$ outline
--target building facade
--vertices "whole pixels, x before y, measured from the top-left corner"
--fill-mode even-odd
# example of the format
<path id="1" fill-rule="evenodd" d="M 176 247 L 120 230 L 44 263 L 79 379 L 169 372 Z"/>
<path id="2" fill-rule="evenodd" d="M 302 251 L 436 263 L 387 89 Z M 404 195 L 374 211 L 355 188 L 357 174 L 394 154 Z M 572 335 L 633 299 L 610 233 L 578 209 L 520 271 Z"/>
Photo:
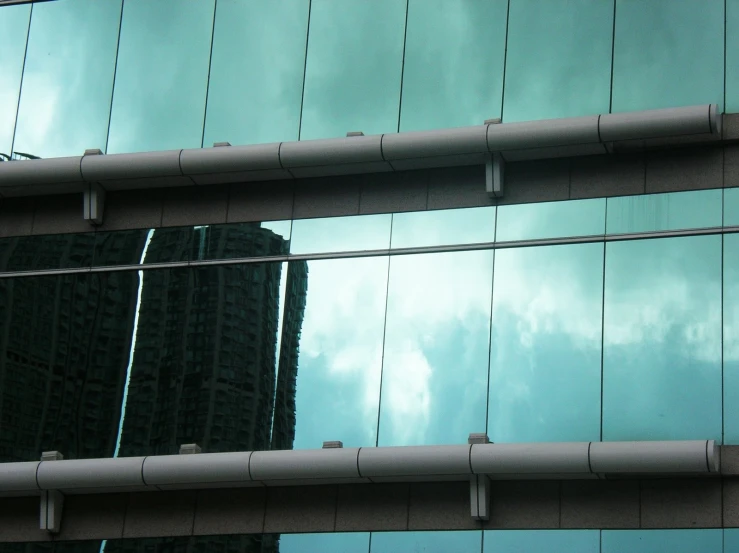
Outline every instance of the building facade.
<path id="1" fill-rule="evenodd" d="M 0 551 L 410 552 L 509 553 L 521 551 L 729 553 L 739 544 L 739 0 L 26 0 L 0 2 L 0 463 L 30 462 L 53 450 L 73 460 L 173 455 L 194 442 L 206 453 L 320 449 L 324 442 L 341 441 L 345 449 L 466 444 L 471 433 L 485 433 L 493 444 L 714 440 L 721 448 L 721 473 L 704 479 L 640 473 L 621 479 L 495 480 L 490 485 L 490 520 L 472 519 L 468 482 L 448 481 L 143 491 L 66 495 L 59 532 L 39 529 L 39 498 L 0 495 Z M 492 131 L 531 120 L 547 131 L 560 119 L 584 121 L 596 115 L 597 149 L 574 143 L 506 148 L 503 189 L 491 194 L 488 158 L 459 155 L 436 165 L 403 164 L 381 148 L 397 135 L 426 140 L 428 131 L 479 126 L 488 149 Z M 648 123 L 659 109 L 718 105 L 710 132 L 609 139 L 600 136 L 603 117 L 631 112 Z M 247 144 L 275 154 L 280 164 L 243 168 L 228 154 Z M 379 162 L 358 154 L 337 171 L 331 155 L 378 137 Z M 291 166 L 280 156 L 313 139 L 323 158 L 309 166 Z M 187 173 L 197 151 L 220 156 L 223 174 Z M 118 158 L 122 168 L 91 180 L 86 168 Z M 141 159 L 152 159 L 151 172 L 137 172 Z"/>

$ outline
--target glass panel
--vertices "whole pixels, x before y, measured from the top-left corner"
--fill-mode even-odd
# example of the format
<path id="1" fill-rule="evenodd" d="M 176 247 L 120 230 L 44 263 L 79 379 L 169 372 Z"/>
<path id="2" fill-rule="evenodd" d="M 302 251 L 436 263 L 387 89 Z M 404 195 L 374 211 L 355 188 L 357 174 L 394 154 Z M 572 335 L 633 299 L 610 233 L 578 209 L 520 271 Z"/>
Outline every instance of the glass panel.
<path id="1" fill-rule="evenodd" d="M 39 460 L 40 451 L 61 450 L 66 458 L 92 458 L 113 456 L 134 321 L 139 276 L 135 271 L 105 274 L 73 274 L 57 276 L 0 279 L 0 351 L 3 355 L 0 371 L 2 396 L 0 402 L 0 462 Z"/>
<path id="2" fill-rule="evenodd" d="M 193 258 L 197 259 L 200 235 L 206 232 L 207 227 L 172 227 L 174 228 L 142 229 L 104 232 L 96 233 L 95 238 L 93 266 L 103 266 L 148 263 L 185 262 Z"/>
<path id="3" fill-rule="evenodd" d="M 143 283 L 138 293 L 135 343 L 126 382 L 116 454 L 122 456 L 177 453 L 180 443 L 197 443 L 207 452 L 265 450 L 271 447 L 271 427 L 275 395 L 286 394 L 276 384 L 276 357 L 279 321 L 282 268 L 281 263 L 251 263 L 238 265 L 143 271 Z M 301 303 L 288 300 L 295 309 L 302 309 Z M 156 247 L 156 232 L 149 249 Z"/>
<path id="4" fill-rule="evenodd" d="M 726 108 L 725 113 L 734 113 L 739 112 L 739 0 L 726 0 L 726 59 L 725 63 L 726 73 L 725 91 L 726 95 L 725 104 Z"/>
<path id="5" fill-rule="evenodd" d="M 589 199 L 569 201 L 532 204 L 523 204 L 502 206 L 498 207 L 496 241 L 504 241 L 552 238 L 595 235 L 603 235 L 605 227 L 606 199 Z"/>
<path id="6" fill-rule="evenodd" d="M 194 228 L 193 243 L 191 260 L 208 260 L 287 255 L 290 247 L 290 221 L 274 221 L 267 223 L 245 223 L 218 225 L 200 226 Z"/>
<path id="7" fill-rule="evenodd" d="M 607 198 L 607 234 L 660 231 L 712 227 L 721 226 L 722 210 L 722 189 L 648 195 Z"/>
<path id="8" fill-rule="evenodd" d="M 413 212 L 393 214 L 392 227 L 391 248 L 400 248 L 493 242 L 495 238 L 495 207 L 481 207 L 477 208 Z"/>
<path id="9" fill-rule="evenodd" d="M 724 226 L 739 226 L 739 188 L 724 189 L 724 205 L 723 222 Z"/>
<path id="10" fill-rule="evenodd" d="M 387 314 L 382 381 L 379 445 L 421 445 L 465 443 L 470 432 L 483 432 L 485 423 L 493 260 L 493 250 L 395 256 L 390 261 Z"/>
<path id="11" fill-rule="evenodd" d="M 95 239 L 95 233 L 89 233 L 33 236 L 23 236 L 0 239 L 0 272 L 7 271 L 22 271 L 87 267 L 91 266 Z"/>
<path id="12" fill-rule="evenodd" d="M 323 533 L 321 534 L 288 534 L 280 536 L 279 545 L 279 553 L 368 553 L 369 549 L 369 533 Z"/>
<path id="13" fill-rule="evenodd" d="M 510 0 L 503 122 L 600 114 L 609 111 L 613 24 L 613 0 L 561 0 L 542 2 L 538 0 Z"/>
<path id="14" fill-rule="evenodd" d="M 345 447 L 374 446 L 376 441 L 385 301 L 387 285 L 388 257 L 306 261 L 291 261 L 289 265 L 278 382 L 285 383 L 282 389 L 292 393 L 277 396 L 273 437 L 279 441 L 273 449 L 289 449 L 320 448 L 323 441 L 342 440 Z"/>
<path id="15" fill-rule="evenodd" d="M 606 262 L 604 320 L 603 440 L 721 439 L 721 236 L 715 235 L 618 242 L 606 244 Z"/>
<path id="16" fill-rule="evenodd" d="M 407 34 L 403 72 L 403 88 L 400 131 L 435 129 L 482 124 L 485 119 L 500 117 L 505 46 L 507 0 L 496 0 L 481 2 L 474 0 L 410 0 L 408 8 Z"/>
<path id="17" fill-rule="evenodd" d="M 0 161 L 6 160 L 11 155 L 14 128 L 25 54 L 26 41 L 30 17 L 31 5 L 4 6 L 0 11 L 0 67 L 0 103 L 3 107 L 0 111 Z"/>
<path id="18" fill-rule="evenodd" d="M 504 531 L 485 531 L 483 553 L 516 553 L 542 551 L 549 553 L 600 553 L 600 532 L 595 530 L 506 530 Z"/>
<path id="19" fill-rule="evenodd" d="M 387 249 L 390 244 L 391 214 L 372 215 L 295 220 L 292 227 L 291 246 L 290 250 L 292 254 L 317 253 Z"/>
<path id="20" fill-rule="evenodd" d="M 687 529 L 685 530 L 603 530 L 601 537 L 602 553 L 653 553 L 657 551 L 668 551 L 672 553 L 722 553 L 722 529 Z M 726 548 L 727 552 L 732 550 Z"/>
<path id="21" fill-rule="evenodd" d="M 245 2 L 241 0 L 219 0 L 217 4 L 204 143 L 207 147 L 215 142 L 228 141 L 234 145 L 298 140 L 298 135 L 307 34 L 309 0 L 261 0 Z"/>
<path id="22" fill-rule="evenodd" d="M 595 441 L 600 440 L 601 355 L 603 243 L 497 250 L 495 258 L 488 433 L 493 442 Z"/>
<path id="23" fill-rule="evenodd" d="M 25 68 L 14 150 L 42 157 L 81 156 L 88 147 L 104 149 L 106 144 L 121 11 L 121 0 L 100 2 L 96 0 L 59 1 L 34 4 Z"/>
<path id="24" fill-rule="evenodd" d="M 724 7 L 722 2 L 706 2 L 702 0 L 651 0 L 647 2 L 640 0 L 616 0 L 616 14 L 612 106 L 613 112 L 664 108 L 723 102 L 724 72 Z"/>
<path id="25" fill-rule="evenodd" d="M 420 531 L 398 532 L 372 532 L 370 553 L 378 553 L 420 552 L 429 553 L 479 553 L 481 548 L 482 532 L 475 530 L 470 531 Z"/>
<path id="26" fill-rule="evenodd" d="M 214 8 L 214 0 L 182 3 L 176 0 L 162 0 L 154 3 L 149 0 L 126 0 L 123 12 L 107 153 L 136 152 L 182 148 L 201 147 Z"/>
<path id="27" fill-rule="evenodd" d="M 739 234 L 726 234 L 724 238 L 724 262 L 723 337 L 724 384 L 724 443 L 731 444 L 739 444 Z"/>
<path id="28" fill-rule="evenodd" d="M 724 535 L 724 553 L 728 553 L 739 550 L 739 529 L 729 528 L 723 529 Z"/>
<path id="29" fill-rule="evenodd" d="M 366 135 L 398 131 L 398 122 L 406 10 L 406 0 L 375 0 L 371 2 L 364 0 L 312 0 L 300 139 L 343 137 L 350 131 L 363 131 Z"/>

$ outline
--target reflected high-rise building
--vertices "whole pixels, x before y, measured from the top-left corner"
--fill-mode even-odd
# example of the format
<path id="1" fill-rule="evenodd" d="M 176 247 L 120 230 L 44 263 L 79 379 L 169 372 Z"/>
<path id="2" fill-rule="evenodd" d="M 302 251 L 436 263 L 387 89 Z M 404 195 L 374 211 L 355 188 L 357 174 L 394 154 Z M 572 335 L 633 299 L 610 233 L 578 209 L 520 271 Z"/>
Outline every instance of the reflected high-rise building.
<path id="1" fill-rule="evenodd" d="M 5 461 L 37 461 L 43 450 L 59 450 L 68 458 L 88 458 L 112 456 L 115 447 L 120 406 L 130 349 L 139 280 L 137 272 L 113 272 L 0 279 L 0 419 L 3 431 L 0 435 L 0 460 Z M 94 233 L 12 238 L 0 240 L 0 270 L 23 270 L 53 267 L 78 267 L 89 262 L 94 250 Z M 97 251 L 100 264 L 119 264 L 127 262 L 132 251 L 143 249 L 146 231 L 127 235 L 120 246 Z"/>

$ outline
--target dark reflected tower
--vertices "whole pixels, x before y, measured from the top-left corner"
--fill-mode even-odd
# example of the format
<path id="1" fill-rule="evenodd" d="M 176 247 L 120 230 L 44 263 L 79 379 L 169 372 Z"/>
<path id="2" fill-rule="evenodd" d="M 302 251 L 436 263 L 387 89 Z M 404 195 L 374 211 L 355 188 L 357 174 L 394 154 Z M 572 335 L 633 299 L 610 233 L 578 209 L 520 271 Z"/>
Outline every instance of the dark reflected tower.
<path id="1" fill-rule="evenodd" d="M 60 450 L 68 458 L 111 457 L 115 447 L 119 414 L 129 355 L 139 281 L 137 272 L 117 272 L 0 279 L 0 461 L 23 461 L 38 460 L 43 450 Z M 89 233 L 11 238 L 0 241 L 0 271 L 89 266 L 95 249 L 95 234 Z M 107 250 L 100 249 L 95 252 L 99 264 L 127 264 L 132 257 L 139 258 L 144 246 L 146 231 L 135 231 L 113 241 Z"/>

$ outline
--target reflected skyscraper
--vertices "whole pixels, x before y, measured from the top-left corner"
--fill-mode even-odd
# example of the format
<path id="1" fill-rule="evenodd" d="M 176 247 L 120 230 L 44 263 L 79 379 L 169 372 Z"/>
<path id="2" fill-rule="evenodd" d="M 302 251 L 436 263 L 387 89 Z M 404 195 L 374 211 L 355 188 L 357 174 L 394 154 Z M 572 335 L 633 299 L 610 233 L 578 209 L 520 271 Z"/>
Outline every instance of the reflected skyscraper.
<path id="1" fill-rule="evenodd" d="M 118 419 L 130 348 L 139 279 L 136 272 L 117 272 L 0 279 L 0 388 L 0 419 L 3 431 L 0 435 L 0 458 L 4 461 L 36 461 L 43 450 L 60 450 L 68 458 L 111 457 L 115 447 Z M 4 239 L 0 245 L 0 267 L 4 270 L 55 267 L 75 267 L 90 262 L 94 240 L 93 233 Z M 115 241 L 116 246 L 99 252 L 98 260 L 103 264 L 118 264 L 126 262 L 131 250 L 142 250 L 146 231 L 141 231 Z"/>

